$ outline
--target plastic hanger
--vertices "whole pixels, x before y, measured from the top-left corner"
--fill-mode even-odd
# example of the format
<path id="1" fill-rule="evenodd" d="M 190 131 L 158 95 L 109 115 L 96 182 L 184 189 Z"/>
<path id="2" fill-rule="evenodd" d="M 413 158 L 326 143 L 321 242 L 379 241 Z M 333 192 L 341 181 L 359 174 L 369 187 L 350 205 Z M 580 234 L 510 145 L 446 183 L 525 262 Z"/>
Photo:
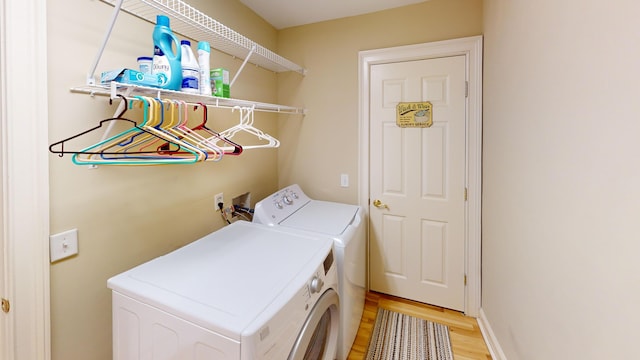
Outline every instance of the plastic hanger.
<path id="1" fill-rule="evenodd" d="M 262 144 L 246 145 L 242 145 L 243 149 L 268 148 L 277 148 L 280 144 L 279 140 L 257 128 L 253 127 L 254 119 L 254 105 L 250 108 L 243 108 L 239 106 L 234 106 L 232 111 L 239 110 L 240 114 L 240 123 L 220 133 L 224 138 L 232 139 L 237 133 L 242 132 L 248 133 L 253 135 L 259 139 L 267 142 Z"/>
<path id="2" fill-rule="evenodd" d="M 110 152 L 102 150 L 90 151 L 92 149 L 96 147 L 95 145 L 81 150 L 65 150 L 65 143 L 102 128 L 104 124 L 113 121 L 122 121 L 131 123 L 132 127 L 125 132 L 138 130 L 139 131 L 154 136 L 153 134 L 148 132 L 142 128 L 138 127 L 135 121 L 123 118 L 109 118 L 101 120 L 98 126 L 89 129 L 60 141 L 54 143 L 49 146 L 50 152 L 58 154 L 61 158 L 65 154 L 91 154 L 95 155 L 110 154 L 118 154 L 118 151 Z M 152 153 L 150 152 L 141 152 L 134 152 L 139 154 L 146 153 Z M 60 146 L 59 151 L 54 148 L 58 146 Z"/>
<path id="3" fill-rule="evenodd" d="M 146 129 L 150 131 L 155 132 L 162 137 L 164 136 L 170 142 L 176 142 L 180 143 L 183 149 L 188 149 L 199 154 L 198 160 L 203 161 L 208 159 L 209 155 L 207 150 L 194 143 L 187 138 L 181 138 L 175 135 L 169 130 L 175 117 L 175 109 L 174 104 L 171 100 L 150 99 L 156 112 L 156 116 L 152 119 L 156 120 L 146 124 Z M 221 156 L 221 152 L 213 151 L 214 158 L 218 158 Z M 163 150 L 159 146 L 155 149 L 159 154 L 163 154 Z M 169 114 L 167 114 L 167 110 L 170 110 Z"/>
<path id="4" fill-rule="evenodd" d="M 196 111 L 199 104 L 202 108 L 203 114 L 202 123 L 190 129 L 190 131 L 198 132 L 199 131 L 203 132 L 208 135 L 211 135 L 207 139 L 207 141 L 216 142 L 221 142 L 230 146 L 223 147 L 222 149 L 225 155 L 240 155 L 243 150 L 242 146 L 234 142 L 223 136 L 219 133 L 212 130 L 206 126 L 208 119 L 208 109 L 206 105 L 202 103 L 198 103 L 198 104 L 193 106 Z"/>
<path id="5" fill-rule="evenodd" d="M 150 106 L 150 112 L 149 121 L 145 124 L 163 135 L 159 138 L 151 138 L 147 137 L 139 139 L 135 145 L 140 147 L 140 149 L 152 149 L 156 151 L 161 155 L 170 149 L 166 138 L 179 142 L 188 147 L 197 148 L 199 152 L 203 152 L 205 159 L 209 156 L 195 145 L 186 142 L 182 139 L 169 131 L 169 129 L 173 124 L 175 116 L 175 109 L 174 102 L 170 100 L 162 100 L 155 98 L 148 98 Z M 182 153 L 173 151 L 172 155 L 181 155 Z"/>
<path id="6" fill-rule="evenodd" d="M 171 103 L 164 103 L 158 99 L 138 97 L 144 101 L 145 110 L 150 109 L 145 114 L 144 129 L 156 136 L 150 136 L 146 134 L 136 134 L 130 138 L 125 142 L 116 142 L 110 146 L 120 146 L 120 158 L 152 160 L 169 160 L 177 158 L 186 158 L 191 159 L 194 154 L 199 162 L 207 158 L 207 154 L 200 149 L 188 143 L 181 140 L 164 130 L 161 126 L 167 123 L 165 119 L 165 104 L 169 110 Z M 154 144 L 168 144 L 170 145 L 160 152 Z M 140 149 L 145 155 L 139 155 L 133 156 L 136 152 L 130 149 Z M 180 149 L 171 149 L 171 144 L 180 144 Z M 106 159 L 114 159 L 114 157 L 102 156 Z"/>
<path id="7" fill-rule="evenodd" d="M 149 103 L 151 104 L 149 122 L 146 124 L 155 128 L 159 130 L 161 125 L 166 122 L 164 118 L 165 114 L 164 104 L 159 103 L 159 99 L 148 98 Z M 154 139 L 145 138 L 139 140 L 137 145 L 142 149 L 153 149 L 161 154 L 162 152 L 159 148 L 158 144 L 167 144 L 162 138 L 158 138 Z M 173 110 L 172 108 L 168 108 L 168 110 Z M 169 150 L 168 147 L 163 150 Z"/>
<path id="8" fill-rule="evenodd" d="M 142 124 L 136 126 L 110 138 L 82 150 L 74 155 L 72 159 L 75 164 L 82 165 L 98 165 L 102 164 L 119 165 L 149 165 L 185 163 L 194 163 L 199 161 L 203 158 L 203 154 L 193 150 L 188 146 L 174 139 L 170 139 L 163 133 L 152 127 L 147 126 L 150 118 L 154 118 L 152 113 L 150 117 L 151 104 L 148 99 L 137 95 L 135 99 L 143 103 L 144 118 Z M 177 151 L 168 151 L 161 155 L 156 151 L 136 151 L 132 146 L 133 142 L 129 142 L 126 146 L 122 145 L 125 141 L 139 136 L 143 134 L 145 138 L 152 139 L 160 138 L 176 147 Z M 190 156 L 184 156 L 187 152 Z M 101 157 L 93 156 L 97 154 Z M 177 156 L 178 151 L 181 155 Z"/>
<path id="9" fill-rule="evenodd" d="M 83 136 L 92 132 L 100 129 L 108 122 L 119 121 L 131 123 L 131 127 L 123 133 L 126 133 L 138 131 L 142 133 L 148 133 L 149 135 L 153 135 L 137 125 L 135 121 L 122 117 L 128 108 L 128 101 L 123 95 L 117 95 L 124 101 L 125 105 L 122 111 L 115 117 L 101 120 L 97 126 L 84 131 L 60 141 L 54 143 L 49 146 L 50 152 L 58 154 L 61 158 L 65 154 L 88 154 L 92 155 L 111 154 L 116 154 L 119 152 L 107 152 L 103 150 L 90 151 L 89 149 L 93 149 L 94 147 L 85 148 L 81 150 L 65 150 L 65 143 Z M 110 104 L 112 104 L 112 99 L 110 99 Z M 61 148 L 58 150 L 55 148 L 57 147 Z M 138 152 L 142 154 L 147 152 Z M 179 144 L 175 146 L 179 148 Z"/>
<path id="10" fill-rule="evenodd" d="M 208 153 L 209 157 L 205 160 L 210 161 L 220 161 L 225 152 L 214 143 L 203 137 L 186 126 L 188 119 L 188 107 L 185 101 L 174 101 L 174 109 L 177 109 L 178 116 L 173 115 L 170 122 L 167 126 L 166 129 L 181 140 L 186 141 Z"/>

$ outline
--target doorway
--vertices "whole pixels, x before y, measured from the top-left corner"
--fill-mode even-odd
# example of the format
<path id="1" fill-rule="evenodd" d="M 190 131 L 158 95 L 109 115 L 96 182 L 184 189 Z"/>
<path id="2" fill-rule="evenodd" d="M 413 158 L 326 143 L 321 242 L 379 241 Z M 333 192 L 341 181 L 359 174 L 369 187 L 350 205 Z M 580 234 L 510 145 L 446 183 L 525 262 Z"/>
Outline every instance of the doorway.
<path id="1" fill-rule="evenodd" d="M 477 316 L 480 308 L 480 234 L 481 168 L 481 62 L 482 36 L 360 52 L 359 67 L 360 97 L 360 203 L 369 215 L 369 283 L 371 289 L 390 293 L 461 310 L 471 316 Z M 448 131 L 442 116 L 435 118 L 432 129 L 406 129 L 398 130 L 395 124 L 395 107 L 398 101 L 429 101 L 425 98 L 403 99 L 409 89 L 403 79 L 414 78 L 419 92 L 430 86 L 436 90 L 441 83 L 439 96 L 451 96 L 451 90 L 462 94 L 459 106 L 462 112 L 457 113 L 456 158 L 448 158 L 451 150 L 437 161 L 436 147 L 442 149 L 442 139 L 450 139 L 449 135 L 443 137 L 443 131 Z M 433 183 L 455 198 L 449 210 L 454 222 L 449 225 L 431 215 L 431 219 L 414 221 L 409 227 L 406 214 L 399 216 L 393 210 L 403 207 L 396 201 L 393 206 L 384 202 L 395 201 L 391 193 L 413 192 L 410 198 L 429 199 Z M 408 178 L 421 178 L 414 174 L 421 169 L 406 168 L 408 163 L 398 164 L 408 159 L 393 158 L 391 149 L 412 142 L 421 148 L 425 137 L 431 137 L 435 145 L 425 157 L 442 170 L 443 159 L 453 166 L 459 179 L 451 184 L 440 182 L 441 176 L 432 177 L 427 187 L 424 181 L 413 186 L 408 183 Z M 384 144 L 380 142 L 379 126 L 374 124 L 378 115 L 373 106 L 393 109 L 386 116 L 389 131 Z M 438 70 L 430 74 L 416 74 L 417 69 L 444 66 L 450 62 L 458 64 L 453 66 L 456 80 Z M 404 230 L 404 235 L 416 238 L 414 245 L 392 243 L 389 239 L 398 237 Z M 381 191 L 380 180 L 373 177 L 384 172 L 387 185 L 395 181 L 393 188 L 400 191 Z M 395 104 L 377 104 L 382 87 L 384 80 L 391 95 L 385 98 Z M 432 254 L 440 254 L 453 248 L 458 248 L 454 263 Z M 409 211 L 422 214 L 442 203 L 441 199 Z M 437 294 L 455 280 L 455 287 L 451 292 L 456 300 L 447 299 L 448 295 Z M 437 97 L 432 92 L 433 115 L 442 114 L 442 108 L 438 111 Z M 429 284 L 420 292 L 408 291 L 414 284 Z M 393 178 L 395 170 L 401 171 L 402 165 L 407 175 L 414 171 L 413 175 Z M 386 156 L 390 168 L 380 169 L 378 162 Z M 406 277 L 413 277 L 413 284 L 399 285 Z M 412 265 L 408 263 L 410 256 L 419 261 Z M 406 150 L 396 152 L 411 156 Z M 420 261 L 430 257 L 429 264 Z M 380 76 L 389 72 L 389 77 Z M 415 164 L 422 166 L 419 159 Z"/>
<path id="2" fill-rule="evenodd" d="M 1 262 L 0 297 L 5 298 L 8 304 L 0 313 L 0 359 L 50 360 L 49 259 L 48 235 L 49 231 L 48 117 L 47 70 L 47 0 L 25 0 L 21 1 L 3 1 L 0 10 L 0 124 L 2 167 L 2 209 Z"/>

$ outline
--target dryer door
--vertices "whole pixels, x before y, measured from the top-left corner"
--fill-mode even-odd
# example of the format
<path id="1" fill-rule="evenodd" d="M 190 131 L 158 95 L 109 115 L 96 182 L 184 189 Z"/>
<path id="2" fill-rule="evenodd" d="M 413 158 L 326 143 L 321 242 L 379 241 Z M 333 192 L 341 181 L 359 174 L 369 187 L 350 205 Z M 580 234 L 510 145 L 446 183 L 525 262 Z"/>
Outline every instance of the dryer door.
<path id="1" fill-rule="evenodd" d="M 333 289 L 329 289 L 321 296 L 310 313 L 300 333 L 287 360 L 334 360 L 336 356 L 339 325 L 339 298 L 337 293 Z"/>

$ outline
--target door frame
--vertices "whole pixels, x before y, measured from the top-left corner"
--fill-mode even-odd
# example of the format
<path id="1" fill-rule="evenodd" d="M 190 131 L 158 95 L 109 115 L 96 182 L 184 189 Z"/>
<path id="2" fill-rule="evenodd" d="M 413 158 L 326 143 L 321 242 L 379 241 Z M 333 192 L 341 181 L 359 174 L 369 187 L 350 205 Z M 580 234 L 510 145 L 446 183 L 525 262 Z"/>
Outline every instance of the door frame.
<path id="1" fill-rule="evenodd" d="M 468 83 L 468 90 L 466 118 L 466 176 L 465 183 L 468 190 L 468 195 L 465 210 L 465 269 L 466 279 L 464 311 L 467 316 L 479 317 L 481 303 L 481 210 L 482 128 L 482 51 L 483 39 L 480 35 L 470 37 L 419 44 L 372 50 L 360 51 L 358 64 L 359 90 L 359 188 L 358 201 L 367 215 L 369 214 L 370 174 L 370 162 L 369 145 L 370 137 L 370 101 L 369 97 L 370 77 L 370 69 L 372 65 L 464 55 L 466 59 L 466 79 Z"/>
<path id="2" fill-rule="evenodd" d="M 0 359 L 47 360 L 51 358 L 50 340 L 49 217 L 48 118 L 47 57 L 47 0 L 28 0 L 18 1 L 0 0 L 0 134 L 2 218 L 0 238 L 3 280 L 0 284 L 0 296 L 7 298 L 11 304 L 9 313 L 0 312 Z"/>

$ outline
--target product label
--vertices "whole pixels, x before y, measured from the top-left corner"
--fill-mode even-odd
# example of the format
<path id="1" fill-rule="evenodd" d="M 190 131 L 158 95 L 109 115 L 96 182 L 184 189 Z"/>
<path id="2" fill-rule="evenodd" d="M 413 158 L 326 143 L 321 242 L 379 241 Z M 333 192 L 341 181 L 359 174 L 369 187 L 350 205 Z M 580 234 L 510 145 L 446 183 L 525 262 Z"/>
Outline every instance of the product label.
<path id="1" fill-rule="evenodd" d="M 198 90 L 199 88 L 199 71 L 192 69 L 183 69 L 182 74 L 183 78 L 182 79 L 182 89 L 189 89 Z"/>
<path id="2" fill-rule="evenodd" d="M 152 73 L 152 69 L 149 63 L 140 62 L 139 66 L 140 72 L 148 74 L 150 74 Z"/>
<path id="3" fill-rule="evenodd" d="M 163 59 L 157 59 L 160 61 L 154 61 L 153 68 L 153 73 L 166 73 L 170 72 L 170 66 L 166 58 L 161 58 Z"/>
<path id="4" fill-rule="evenodd" d="M 168 83 L 171 72 L 170 65 L 168 59 L 164 56 L 154 56 L 153 59 L 152 74 L 157 74 L 161 85 L 162 86 Z"/>

